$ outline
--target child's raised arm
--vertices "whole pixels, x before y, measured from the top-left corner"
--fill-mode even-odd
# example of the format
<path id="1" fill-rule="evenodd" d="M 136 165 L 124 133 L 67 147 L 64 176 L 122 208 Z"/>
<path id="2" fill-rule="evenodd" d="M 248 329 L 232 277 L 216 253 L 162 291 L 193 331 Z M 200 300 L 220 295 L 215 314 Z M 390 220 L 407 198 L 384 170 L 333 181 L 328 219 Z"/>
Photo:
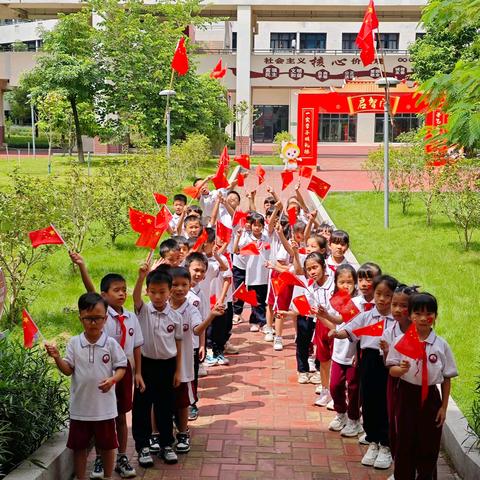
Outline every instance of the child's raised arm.
<path id="1" fill-rule="evenodd" d="M 277 201 L 274 206 L 274 210 L 270 219 L 268 226 L 268 234 L 270 237 L 273 233 L 275 228 L 277 218 L 278 218 L 280 212 L 282 211 L 283 207 L 282 203 L 279 201 Z"/>
<path id="2" fill-rule="evenodd" d="M 280 199 L 275 191 L 271 186 L 267 186 L 266 190 L 275 200 L 275 202 L 280 202 Z"/>
<path id="3" fill-rule="evenodd" d="M 225 310 L 224 306 L 220 304 L 216 304 L 211 310 L 207 318 L 205 319 L 198 325 L 193 329 L 194 334 L 198 336 L 202 335 L 215 318 L 224 314 Z M 205 343 L 200 342 L 200 345 L 203 345 Z"/>
<path id="4" fill-rule="evenodd" d="M 309 213 L 309 218 L 306 226 L 304 235 L 305 239 L 308 239 L 311 235 L 312 228 L 314 224 L 318 226 L 318 222 L 316 219 L 318 211 L 314 210 L 313 211 Z"/>
<path id="5" fill-rule="evenodd" d="M 142 297 L 142 291 L 145 279 L 149 271 L 150 267 L 148 263 L 143 263 L 139 270 L 139 274 L 132 294 L 132 299 L 133 297 L 135 311 L 139 312 L 143 306 L 144 303 Z"/>
<path id="6" fill-rule="evenodd" d="M 238 254 L 239 252 L 239 245 L 240 241 L 243 231 L 240 227 L 236 232 L 235 236 L 233 248 L 233 253 Z"/>
<path id="7" fill-rule="evenodd" d="M 188 208 L 187 205 L 185 205 L 179 218 L 176 229 L 176 235 L 182 235 L 182 233 L 183 225 L 186 214 Z"/>
<path id="8" fill-rule="evenodd" d="M 71 251 L 70 250 L 69 255 L 72 262 L 79 267 L 80 272 L 83 283 L 85 288 L 88 293 L 96 292 L 94 285 L 90 277 L 84 260 L 82 256 L 78 253 Z"/>
<path id="9" fill-rule="evenodd" d="M 296 198 L 298 201 L 302 209 L 305 213 L 309 213 L 309 210 L 300 192 L 300 182 L 298 182 L 295 186 L 295 190 Z"/>
<path id="10" fill-rule="evenodd" d="M 283 229 L 280 223 L 279 222 L 275 228 L 275 230 L 283 246 L 289 255 L 293 257 L 294 255 L 294 251 L 292 247 L 285 236 Z"/>
<path id="11" fill-rule="evenodd" d="M 249 201 L 249 210 L 252 211 L 256 211 L 255 200 L 256 195 L 256 191 L 254 190 L 246 195 Z"/>
<path id="12" fill-rule="evenodd" d="M 48 355 L 53 358 L 59 370 L 65 375 L 69 376 L 73 374 L 74 370 L 70 365 L 65 359 L 61 358 L 59 351 L 55 344 L 45 343 L 45 347 Z"/>

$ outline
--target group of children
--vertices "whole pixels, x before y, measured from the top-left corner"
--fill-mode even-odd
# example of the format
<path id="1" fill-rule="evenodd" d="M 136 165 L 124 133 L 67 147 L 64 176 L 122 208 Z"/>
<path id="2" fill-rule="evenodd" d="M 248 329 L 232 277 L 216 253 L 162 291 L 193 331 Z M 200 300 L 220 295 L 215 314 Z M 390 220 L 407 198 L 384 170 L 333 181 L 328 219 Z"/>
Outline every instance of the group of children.
<path id="1" fill-rule="evenodd" d="M 191 449 L 188 422 L 197 419 L 198 379 L 210 367 L 229 364 L 228 355 L 240 352 L 229 340 L 234 325 L 243 322 L 243 311 L 250 308 L 250 332 L 261 332 L 277 353 L 284 348 L 283 330 L 285 321 L 294 324 L 298 382 L 316 384 L 316 405 L 334 410 L 337 414 L 328 427 L 346 437 L 360 436 L 360 442 L 369 445 L 361 464 L 387 470 L 395 459 L 394 479 L 402 480 L 435 478 L 440 439 L 450 388 L 450 378 L 457 374 L 450 347 L 432 330 L 438 310 L 434 296 L 403 285 L 389 275 L 383 275 L 379 266 L 369 262 L 356 269 L 345 256 L 350 244 L 348 234 L 318 220 L 315 210 L 310 213 L 297 184 L 294 195 L 284 205 L 271 187 L 261 209 L 256 204 L 255 192 L 248 195 L 249 210 L 240 211 L 240 195 L 234 190 L 235 182 L 228 189 L 208 190 L 209 177 L 194 181 L 200 205 L 190 205 L 183 194 L 174 195 L 173 215 L 168 228 L 171 237 L 159 244 L 159 259 L 142 264 L 133 291 L 134 314 L 124 308 L 128 290 L 123 276 L 110 272 L 101 281 L 98 295 L 81 256 L 72 252 L 71 259 L 78 266 L 87 292 L 80 297 L 78 306 L 84 333 L 71 339 L 63 359 L 53 343 L 45 346 L 63 373 L 72 376 L 69 436 L 67 446 L 74 451 L 76 477 L 85 479 L 88 447 L 94 437 L 97 455 L 90 478 L 111 478 L 114 467 L 123 479 L 137 476 L 126 454 L 128 432 L 125 414 L 132 409 L 132 433 L 140 467 L 151 467 L 155 453 L 169 465 Z M 413 321 L 426 351 L 420 360 L 413 360 L 394 349 Z M 359 314 L 346 322 L 329 301 L 338 291 L 347 291 L 353 300 Z M 236 297 L 239 291 L 255 292 L 255 301 L 249 306 Z M 361 334 L 360 328 L 382 324 L 382 333 Z M 304 297 L 309 311 L 299 308 L 298 297 Z M 143 300 L 144 286 L 149 302 Z M 435 385 L 442 384 L 440 395 Z M 292 208 L 296 218 L 292 225 Z"/>

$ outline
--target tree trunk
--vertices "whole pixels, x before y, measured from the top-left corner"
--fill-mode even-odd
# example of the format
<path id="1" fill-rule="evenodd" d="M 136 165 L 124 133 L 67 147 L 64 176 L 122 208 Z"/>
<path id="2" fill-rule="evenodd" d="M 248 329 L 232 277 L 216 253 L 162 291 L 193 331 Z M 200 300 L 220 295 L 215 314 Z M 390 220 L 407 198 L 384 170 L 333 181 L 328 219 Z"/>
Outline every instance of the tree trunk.
<path id="1" fill-rule="evenodd" d="M 79 163 L 85 163 L 83 145 L 81 129 L 79 119 L 75 97 L 70 97 L 70 102 L 75 126 L 75 130 L 77 147 L 77 151 Z"/>

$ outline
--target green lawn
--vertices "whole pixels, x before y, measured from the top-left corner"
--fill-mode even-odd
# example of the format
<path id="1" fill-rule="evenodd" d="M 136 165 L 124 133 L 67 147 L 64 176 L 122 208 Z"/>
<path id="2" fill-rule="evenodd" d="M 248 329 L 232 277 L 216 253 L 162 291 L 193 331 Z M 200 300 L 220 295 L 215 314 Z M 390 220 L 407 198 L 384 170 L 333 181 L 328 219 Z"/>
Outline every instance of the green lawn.
<path id="1" fill-rule="evenodd" d="M 478 299 L 480 284 L 480 232 L 474 234 L 472 248 L 467 253 L 460 245 L 454 228 L 443 215 L 437 214 L 430 229 L 426 226 L 423 206 L 417 198 L 409 215 L 403 217 L 399 203 L 391 202 L 391 227 L 386 231 L 383 226 L 383 195 L 373 193 L 330 194 L 324 203 L 336 226 L 350 232 L 351 247 L 359 262 L 374 261 L 380 265 L 385 273 L 390 273 L 404 283 L 420 285 L 422 289 L 435 295 L 439 301 L 439 315 L 436 328 L 437 333 L 448 341 L 453 350 L 460 374 L 453 382 L 453 397 L 467 416 L 473 398 L 476 378 L 478 378 L 480 353 L 480 305 Z"/>

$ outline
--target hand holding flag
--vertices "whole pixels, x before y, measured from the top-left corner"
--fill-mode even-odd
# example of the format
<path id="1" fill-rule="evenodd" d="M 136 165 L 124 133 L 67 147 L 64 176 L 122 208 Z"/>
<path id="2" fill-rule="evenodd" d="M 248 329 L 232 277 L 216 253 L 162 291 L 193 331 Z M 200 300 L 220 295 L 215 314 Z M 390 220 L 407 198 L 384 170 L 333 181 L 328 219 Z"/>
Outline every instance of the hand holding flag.
<path id="1" fill-rule="evenodd" d="M 305 295 L 300 296 L 293 299 L 293 302 L 298 311 L 301 316 L 307 316 L 311 315 L 311 311 L 312 311 L 311 307 Z"/>
<path id="2" fill-rule="evenodd" d="M 377 323 L 355 329 L 351 332 L 356 336 L 358 337 L 361 336 L 382 336 L 384 330 L 384 326 L 385 320 L 384 321 L 383 319 L 378 322 Z"/>
<path id="3" fill-rule="evenodd" d="M 256 292 L 255 290 L 248 290 L 244 282 L 233 292 L 233 298 L 244 301 L 244 302 L 248 303 L 253 306 L 257 306 L 258 304 Z"/>
<path id="4" fill-rule="evenodd" d="M 360 311 L 353 302 L 349 293 L 345 290 L 338 290 L 330 299 L 330 303 L 333 308 L 340 314 L 345 322 L 349 322 L 349 321 L 360 313 Z"/>

